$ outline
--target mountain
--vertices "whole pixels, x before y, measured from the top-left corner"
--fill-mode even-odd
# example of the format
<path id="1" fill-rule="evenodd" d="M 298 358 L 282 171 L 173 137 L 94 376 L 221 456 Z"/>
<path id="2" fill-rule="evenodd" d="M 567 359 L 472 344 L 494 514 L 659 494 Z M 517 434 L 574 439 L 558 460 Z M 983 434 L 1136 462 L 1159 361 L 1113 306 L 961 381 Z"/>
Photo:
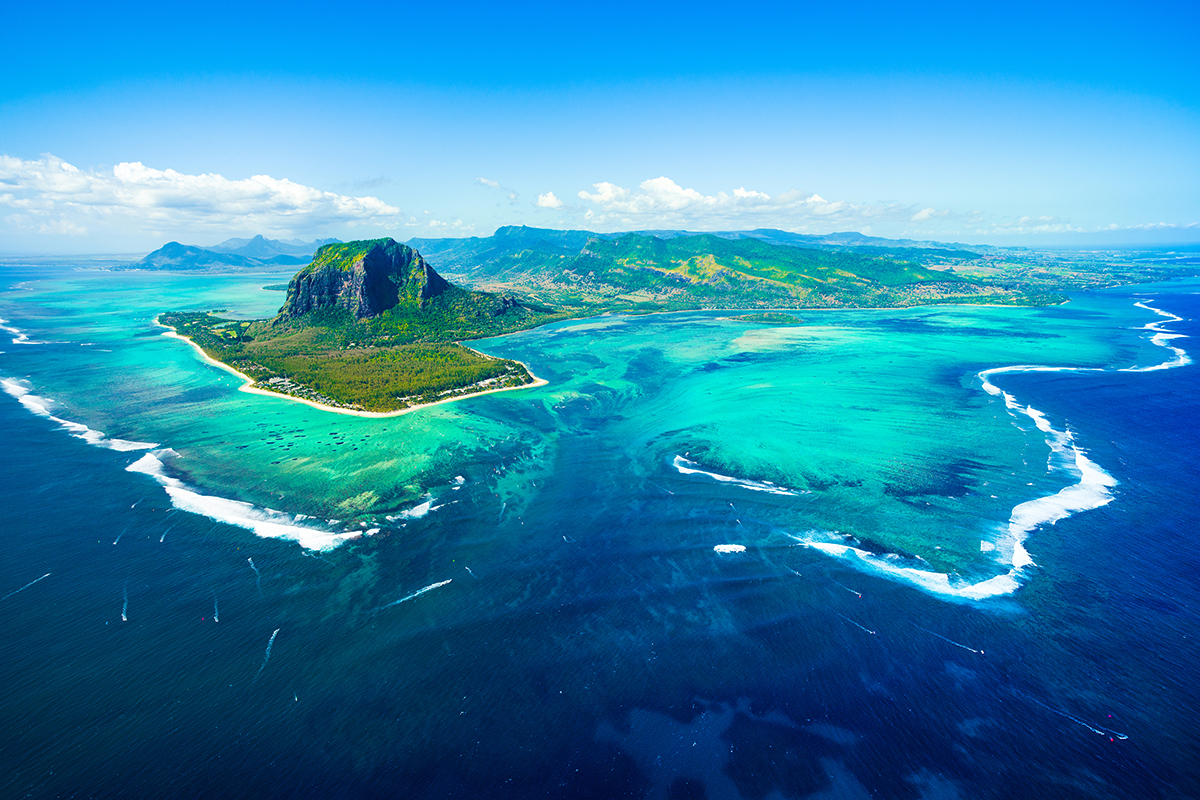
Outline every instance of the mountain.
<path id="1" fill-rule="evenodd" d="M 552 264 L 562 257 L 577 255 L 592 239 L 614 238 L 621 234 L 603 234 L 580 230 L 559 230 L 534 228 L 523 226 L 504 226 L 497 229 L 493 236 L 443 239 L 419 238 L 409 239 L 408 244 L 421 250 L 425 257 L 437 264 L 450 274 L 470 274 L 478 272 L 482 265 L 494 265 L 483 269 L 483 274 L 496 274 L 519 266 L 526 270 L 546 262 Z"/>
<path id="2" fill-rule="evenodd" d="M 356 320 L 377 315 L 398 305 L 402 299 L 420 304 L 440 294 L 451 285 L 426 264 L 418 252 L 388 239 L 326 246 L 310 264 L 294 276 L 288 287 L 287 298 L 279 316 L 285 318 L 298 318 L 312 310 L 342 308 L 348 310 Z"/>
<path id="3" fill-rule="evenodd" d="M 222 271 L 232 268 L 269 268 L 307 264 L 318 247 L 338 240 L 322 239 L 310 243 L 280 242 L 257 235 L 251 239 L 229 239 L 219 245 L 207 248 L 170 242 L 137 262 L 127 265 L 125 269 Z"/>
<path id="4" fill-rule="evenodd" d="M 242 256 L 228 253 L 220 253 L 194 246 L 181 244 L 177 242 L 170 242 L 157 250 L 149 254 L 130 268 L 140 269 L 174 270 L 203 269 L 221 266 L 249 267 L 258 266 L 260 262 Z"/>
<path id="5" fill-rule="evenodd" d="M 882 239 L 898 246 L 866 245 L 848 234 L 814 247 L 805 235 L 769 230 L 709 234 L 663 231 L 653 233 L 594 234 L 584 231 L 553 231 L 521 227 L 504 227 L 491 237 L 450 240 L 418 240 L 431 263 L 462 281 L 486 288 L 500 288 L 544 301 L 572 307 L 601 306 L 607 309 L 659 310 L 702 307 L 753 308 L 810 306 L 825 307 L 911 305 L 917 303 L 955 301 L 1013 302 L 1022 294 L 962 278 L 950 268 L 981 257 L 975 252 L 957 249 L 902 247 L 908 243 Z"/>
<path id="6" fill-rule="evenodd" d="M 489 336 L 538 324 L 551 312 L 545 306 L 521 302 L 510 295 L 468 290 L 451 283 L 436 272 L 415 249 L 387 238 L 326 245 L 317 251 L 311 263 L 291 278 L 283 307 L 272 322 L 273 332 L 285 328 L 321 328 L 324 334 L 344 334 L 356 343 L 390 344 L 411 341 L 444 342 Z M 278 336 L 264 331 L 260 336 Z"/>
<path id="7" fill-rule="evenodd" d="M 250 239 L 232 238 L 206 249 L 217 252 L 236 254 L 250 258 L 267 259 L 282 255 L 311 257 L 322 245 L 339 242 L 335 239 L 318 239 L 312 242 L 304 242 L 293 240 L 287 242 L 265 238 L 261 235 L 257 235 Z"/>
<path id="8" fill-rule="evenodd" d="M 596 233 L 587 231 L 542 229 L 519 226 L 503 226 L 493 236 L 449 239 L 413 238 L 408 243 L 450 274 L 470 275 L 484 265 L 483 274 L 495 274 L 512 269 L 523 272 L 541 263 L 554 263 L 557 256 L 578 255 L 590 239 L 615 240 L 630 233 L 663 240 L 709 236 L 732 240 L 753 239 L 776 245 L 823 250 L 850 251 L 876 255 L 886 253 L 905 260 L 940 264 L 950 261 L 977 260 L 983 252 L 995 249 L 927 241 L 896 240 L 867 236 L 853 231 L 821 235 L 800 234 L 774 229 L 701 233 L 678 230 L 648 230 L 619 233 Z"/>
<path id="9" fill-rule="evenodd" d="M 442 278 L 417 251 L 390 238 L 325 245 L 290 281 L 285 303 L 273 320 L 233 321 L 203 312 L 174 312 L 160 315 L 160 321 L 195 342 L 211 357 L 248 376 L 259 388 L 334 407 L 384 412 L 485 391 L 523 386 L 535 380 L 520 363 L 484 356 L 457 344 L 458 340 L 484 337 L 531 327 L 566 316 L 507 295 L 463 289 Z"/>

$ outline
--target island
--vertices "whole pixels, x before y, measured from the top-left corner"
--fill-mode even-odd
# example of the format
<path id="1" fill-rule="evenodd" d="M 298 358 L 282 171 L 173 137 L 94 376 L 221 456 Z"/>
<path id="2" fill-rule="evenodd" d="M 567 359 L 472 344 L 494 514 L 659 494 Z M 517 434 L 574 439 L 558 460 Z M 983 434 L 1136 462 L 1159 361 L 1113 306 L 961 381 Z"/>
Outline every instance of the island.
<path id="1" fill-rule="evenodd" d="M 285 303 L 272 320 L 233 320 L 205 310 L 161 313 L 156 322 L 195 345 L 207 359 L 242 376 L 246 390 L 284 395 L 332 410 L 361 414 L 394 414 L 467 396 L 534 385 L 538 381 L 522 363 L 483 355 L 458 342 L 522 330 L 566 317 L 560 312 L 504 294 L 463 289 L 442 278 L 416 251 L 389 238 L 324 245 L 288 283 Z"/>

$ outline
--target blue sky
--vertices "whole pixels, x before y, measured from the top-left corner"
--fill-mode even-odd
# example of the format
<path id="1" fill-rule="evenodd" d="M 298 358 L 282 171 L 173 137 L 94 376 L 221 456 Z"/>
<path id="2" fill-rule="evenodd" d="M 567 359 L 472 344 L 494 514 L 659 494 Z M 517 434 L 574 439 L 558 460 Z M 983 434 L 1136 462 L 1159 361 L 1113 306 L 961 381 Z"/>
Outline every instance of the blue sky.
<path id="1" fill-rule="evenodd" d="M 487 235 L 503 223 L 610 230 L 665 228 L 708 230 L 771 227 L 814 233 L 856 229 L 878 235 L 1017 245 L 1200 241 L 1200 63 L 1193 40 L 1200 21 L 1197 3 L 1009 5 L 980 9 L 961 4 L 631 4 L 421 5 L 353 6 L 216 4 L 183 9 L 161 4 L 58 4 L 7 9 L 5 46 L 0 49 L 0 252 L 129 252 L 151 250 L 170 238 L 202 245 L 259 232 L 280 238 Z"/>

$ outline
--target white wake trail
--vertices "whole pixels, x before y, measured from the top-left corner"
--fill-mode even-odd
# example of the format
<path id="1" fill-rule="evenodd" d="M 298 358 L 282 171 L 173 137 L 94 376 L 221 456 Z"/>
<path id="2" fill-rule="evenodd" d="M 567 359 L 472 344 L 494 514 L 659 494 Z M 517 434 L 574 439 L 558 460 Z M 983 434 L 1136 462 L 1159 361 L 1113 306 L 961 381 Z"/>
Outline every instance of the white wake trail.
<path id="1" fill-rule="evenodd" d="M 51 573 L 46 573 L 46 574 L 11 592 L 6 595 L 2 598 L 0 598 L 0 602 L 8 599 L 18 593 L 28 588 L 51 575 Z"/>
<path id="2" fill-rule="evenodd" d="M 263 662 L 255 676 L 254 681 L 256 683 L 265 668 L 270 658 L 273 644 L 280 629 L 276 629 L 272 634 L 267 645 Z"/>
<path id="3" fill-rule="evenodd" d="M 376 612 L 389 608 L 414 599 L 428 592 L 451 583 L 452 579 L 447 580 L 432 584 L 397 600 L 376 609 Z"/>

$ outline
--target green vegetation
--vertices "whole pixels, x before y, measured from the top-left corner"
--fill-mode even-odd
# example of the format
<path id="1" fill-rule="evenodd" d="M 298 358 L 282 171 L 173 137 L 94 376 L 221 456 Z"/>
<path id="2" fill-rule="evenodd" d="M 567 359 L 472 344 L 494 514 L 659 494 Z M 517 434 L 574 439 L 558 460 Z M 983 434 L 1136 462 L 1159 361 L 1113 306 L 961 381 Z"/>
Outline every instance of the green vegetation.
<path id="1" fill-rule="evenodd" d="M 943 303 L 1006 305 L 1049 305 L 1064 302 L 1063 292 L 1165 280 L 1200 273 L 1200 264 L 1193 251 L 1049 251 L 880 239 L 856 234 L 805 235 L 767 229 L 696 236 L 670 231 L 647 234 L 605 234 L 503 226 L 491 237 L 416 240 L 426 257 L 457 280 L 482 288 L 505 290 L 584 313 L 601 310 L 650 311 L 705 307 L 731 308 L 897 306 Z"/>
<path id="2" fill-rule="evenodd" d="M 160 322 L 195 342 L 206 354 L 251 378 L 255 387 L 331 406 L 374 412 L 388 412 L 471 393 L 525 385 L 534 379 L 520 363 L 485 356 L 455 343 L 523 329 L 566 316 L 543 306 L 507 296 L 462 289 L 445 281 L 411 249 L 387 239 L 326 245 L 288 284 L 288 296 L 279 314 L 271 320 L 235 321 L 206 312 L 176 312 L 160 315 Z"/>
<path id="3" fill-rule="evenodd" d="M 661 238 L 632 233 L 615 236 L 505 228 L 489 239 L 428 241 L 440 264 L 482 287 L 514 291 L 582 313 L 617 310 L 630 312 L 706 308 L 847 307 L 896 307 L 936 303 L 1041 304 L 1060 302 L 1062 298 L 1042 292 L 1037 294 L 957 274 L 950 268 L 977 254 L 965 250 L 856 248 L 797 246 L 748 237 L 732 238 L 710 234 Z"/>
<path id="4" fill-rule="evenodd" d="M 314 326 L 309 335 L 298 334 L 277 338 L 256 339 L 255 334 L 270 330 L 270 321 L 233 321 L 205 312 L 173 312 L 160 315 L 159 322 L 196 343 L 208 356 L 229 366 L 253 380 L 255 388 L 276 392 L 334 407 L 375 412 L 388 412 L 471 393 L 530 384 L 534 379 L 519 362 L 491 358 L 454 343 L 414 343 L 381 347 L 351 343 L 337 347 L 330 332 Z"/>
<path id="5" fill-rule="evenodd" d="M 744 314 L 727 318 L 733 321 L 737 321 L 773 325 L 798 325 L 803 324 L 804 320 L 794 315 L 785 313 L 775 312 L 763 312 L 757 313 Z"/>

